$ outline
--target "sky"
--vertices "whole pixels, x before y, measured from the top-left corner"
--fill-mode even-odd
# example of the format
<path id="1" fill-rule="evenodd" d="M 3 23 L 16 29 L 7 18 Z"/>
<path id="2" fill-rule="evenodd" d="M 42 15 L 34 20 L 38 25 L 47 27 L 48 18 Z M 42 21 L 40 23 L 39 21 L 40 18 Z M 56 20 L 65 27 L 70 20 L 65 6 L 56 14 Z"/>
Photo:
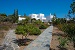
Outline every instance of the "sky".
<path id="1" fill-rule="evenodd" d="M 70 5 L 72 2 L 72 0 L 0 0 L 0 13 L 7 13 L 5 14 L 9 15 L 14 13 L 14 9 L 18 9 L 19 16 L 20 15 L 24 15 L 24 13 L 27 15 L 34 13 L 40 14 L 38 13 L 44 13 L 46 17 L 47 16 L 48 16 L 51 14 L 49 13 L 54 14 L 55 13 L 57 17 L 61 18 L 65 16 L 66 14 L 67 16 L 67 14 L 70 9 Z"/>

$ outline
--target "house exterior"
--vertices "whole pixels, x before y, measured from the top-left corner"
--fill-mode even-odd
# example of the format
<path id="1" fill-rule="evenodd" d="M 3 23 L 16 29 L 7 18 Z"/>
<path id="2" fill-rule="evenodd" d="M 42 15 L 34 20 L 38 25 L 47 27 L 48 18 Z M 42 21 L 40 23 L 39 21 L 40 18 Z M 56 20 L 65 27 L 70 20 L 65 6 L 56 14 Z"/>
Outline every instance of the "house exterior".
<path id="1" fill-rule="evenodd" d="M 55 16 L 50 13 L 50 16 L 46 17 L 47 21 L 48 22 L 52 22 L 52 18 Z"/>
<path id="2" fill-rule="evenodd" d="M 18 20 L 21 21 L 25 19 L 27 18 L 25 18 L 20 15 L 19 16 Z"/>
<path id="3" fill-rule="evenodd" d="M 55 16 L 50 13 L 51 14 L 47 17 L 45 17 L 45 15 L 41 13 L 39 14 L 31 14 L 29 15 L 31 19 L 41 20 L 43 22 L 52 22 L 52 18 Z M 25 19 L 27 19 L 22 16 L 20 14 L 18 20 L 20 21 Z"/>
<path id="4" fill-rule="evenodd" d="M 41 13 L 39 14 L 31 14 L 29 15 L 31 19 L 35 18 L 36 20 L 40 20 L 39 19 L 43 22 L 47 21 L 46 20 L 45 15 Z"/>

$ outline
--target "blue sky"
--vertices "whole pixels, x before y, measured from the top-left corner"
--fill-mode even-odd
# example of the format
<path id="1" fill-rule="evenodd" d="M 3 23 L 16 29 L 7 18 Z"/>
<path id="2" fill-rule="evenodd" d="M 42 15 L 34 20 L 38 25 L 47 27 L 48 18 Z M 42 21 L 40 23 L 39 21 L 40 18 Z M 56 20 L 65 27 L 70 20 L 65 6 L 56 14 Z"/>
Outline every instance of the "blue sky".
<path id="1" fill-rule="evenodd" d="M 12 14 L 13 14 L 14 10 L 14 9 L 18 9 L 19 14 L 22 15 L 25 13 L 27 15 L 34 13 L 40 14 L 38 13 L 43 13 L 46 15 L 44 16 L 49 16 L 50 13 L 54 14 L 54 13 L 58 16 L 56 17 L 60 17 L 60 18 L 65 16 L 68 12 L 69 9 L 70 11 L 70 5 L 72 2 L 72 0 L 0 0 L 0 13 L 6 13 L 7 15 Z"/>

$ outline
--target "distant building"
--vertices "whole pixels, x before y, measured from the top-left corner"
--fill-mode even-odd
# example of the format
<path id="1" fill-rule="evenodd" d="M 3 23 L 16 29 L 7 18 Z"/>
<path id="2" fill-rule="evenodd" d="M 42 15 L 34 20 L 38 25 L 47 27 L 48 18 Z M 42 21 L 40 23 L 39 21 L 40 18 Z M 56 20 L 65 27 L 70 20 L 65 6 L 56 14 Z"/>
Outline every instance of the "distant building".
<path id="1" fill-rule="evenodd" d="M 44 14 L 40 13 L 41 14 L 31 14 L 29 15 L 32 20 L 33 18 L 37 20 L 41 20 L 42 22 L 46 22 L 46 18 L 45 18 Z"/>
<path id="2" fill-rule="evenodd" d="M 18 20 L 21 21 L 27 18 L 21 16 L 20 14 Z"/>
<path id="3" fill-rule="evenodd" d="M 52 18 L 55 16 L 50 13 L 50 16 L 46 17 L 47 21 L 46 19 L 47 22 L 52 22 Z"/>

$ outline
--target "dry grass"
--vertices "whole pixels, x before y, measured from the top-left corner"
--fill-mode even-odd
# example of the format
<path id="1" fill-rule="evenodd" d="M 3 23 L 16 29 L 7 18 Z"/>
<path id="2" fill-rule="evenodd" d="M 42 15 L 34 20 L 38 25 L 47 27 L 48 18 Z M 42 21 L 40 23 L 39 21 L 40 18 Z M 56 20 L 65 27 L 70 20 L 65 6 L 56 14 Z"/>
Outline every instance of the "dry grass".
<path id="1" fill-rule="evenodd" d="M 8 32 L 4 30 L 0 30 L 0 45 L 1 45 L 3 40 L 7 33 L 5 32 Z"/>
<path id="2" fill-rule="evenodd" d="M 1 22 L 0 25 L 0 46 L 2 42 L 6 35 L 8 30 L 16 27 L 16 25 L 9 22 Z"/>
<path id="3" fill-rule="evenodd" d="M 52 36 L 52 40 L 50 45 L 52 46 L 50 46 L 51 50 L 65 50 L 65 49 L 62 49 L 58 47 L 60 45 L 59 42 L 58 38 L 61 36 L 61 37 L 65 37 L 64 32 L 61 31 L 56 27 L 53 28 Z M 67 46 L 66 44 L 66 50 L 71 50 L 75 50 L 74 46 L 73 48 L 73 43 L 72 42 L 68 42 Z"/>

